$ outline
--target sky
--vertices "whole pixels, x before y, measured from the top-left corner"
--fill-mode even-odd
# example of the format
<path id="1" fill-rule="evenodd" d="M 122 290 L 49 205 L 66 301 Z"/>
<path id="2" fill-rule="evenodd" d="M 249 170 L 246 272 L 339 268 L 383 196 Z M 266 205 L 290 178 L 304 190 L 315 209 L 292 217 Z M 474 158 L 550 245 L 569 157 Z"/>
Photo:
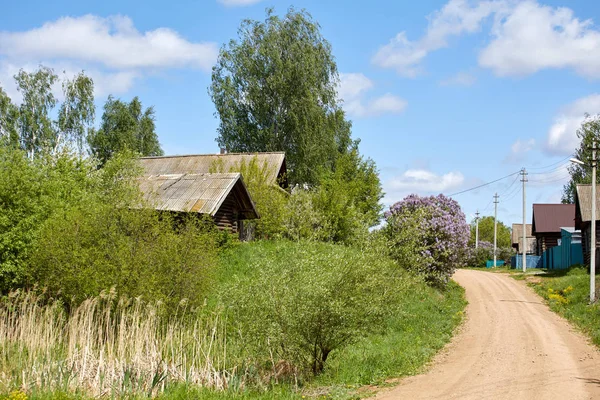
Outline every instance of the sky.
<path id="1" fill-rule="evenodd" d="M 34 1 L 11 2 L 0 15 L 0 84 L 17 103 L 20 99 L 12 78 L 21 68 L 32 71 L 41 63 L 68 77 L 83 70 L 94 79 L 98 121 L 108 94 L 127 101 L 138 95 L 145 106 L 155 106 L 158 136 L 166 155 L 217 153 L 217 117 L 207 90 L 220 47 L 234 38 L 243 19 L 263 20 L 268 6 L 281 16 L 290 7 L 307 10 L 320 25 L 322 34 L 331 44 L 340 74 L 339 95 L 349 119 L 353 121 L 353 137 L 361 139 L 360 152 L 375 161 L 380 172 L 386 207 L 412 193 L 452 195 L 494 180 L 498 182 L 454 195 L 470 222 L 478 210 L 482 215 L 494 215 L 493 194 L 499 193 L 498 219 L 508 225 L 522 221 L 522 185 L 516 172 L 525 167 L 528 172 L 526 207 L 529 223 L 533 203 L 560 203 L 562 188 L 568 179 L 567 161 L 578 145 L 576 131 L 587 114 L 600 114 L 600 2 L 590 0 L 534 1 L 495 0 L 491 1 L 388 1 L 246 0 L 124 1 L 106 0 L 102 2 Z"/>

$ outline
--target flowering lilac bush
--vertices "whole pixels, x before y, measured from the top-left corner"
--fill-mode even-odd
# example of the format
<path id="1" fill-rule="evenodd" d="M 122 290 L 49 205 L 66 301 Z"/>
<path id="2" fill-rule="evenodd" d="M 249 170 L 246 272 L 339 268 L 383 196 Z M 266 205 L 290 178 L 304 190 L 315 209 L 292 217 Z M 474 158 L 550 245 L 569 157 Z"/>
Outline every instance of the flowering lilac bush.
<path id="1" fill-rule="evenodd" d="M 456 268 L 463 265 L 466 260 L 467 243 L 470 235 L 469 227 L 464 214 L 456 201 L 441 194 L 437 196 L 422 197 L 413 194 L 403 200 L 392 205 L 385 215 L 387 223 L 385 231 L 391 243 L 391 256 L 403 265 L 422 274 L 429 283 L 438 286 L 444 286 L 448 281 Z"/>

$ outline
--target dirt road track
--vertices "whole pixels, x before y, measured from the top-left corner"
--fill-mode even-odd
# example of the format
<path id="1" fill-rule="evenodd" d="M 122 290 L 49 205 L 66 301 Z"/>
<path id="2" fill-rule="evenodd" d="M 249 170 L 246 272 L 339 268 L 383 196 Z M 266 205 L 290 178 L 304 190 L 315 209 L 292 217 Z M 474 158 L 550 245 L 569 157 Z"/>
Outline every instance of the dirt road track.
<path id="1" fill-rule="evenodd" d="M 380 393 L 376 398 L 381 400 L 402 399 L 520 399 L 600 399 L 600 353 L 580 334 L 565 321 L 549 310 L 540 298 L 522 282 L 518 282 L 506 275 L 470 270 L 458 270 L 453 278 L 466 289 L 466 297 L 469 302 L 466 322 L 451 343 L 434 362 L 428 373 L 403 379 L 397 387 Z"/>

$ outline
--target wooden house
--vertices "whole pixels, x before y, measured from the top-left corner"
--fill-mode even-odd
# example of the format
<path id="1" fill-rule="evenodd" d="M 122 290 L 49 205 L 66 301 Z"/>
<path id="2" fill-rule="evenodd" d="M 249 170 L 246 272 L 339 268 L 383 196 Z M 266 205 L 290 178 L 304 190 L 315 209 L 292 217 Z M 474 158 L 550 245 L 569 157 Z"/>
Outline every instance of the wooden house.
<path id="1" fill-rule="evenodd" d="M 197 213 L 211 216 L 219 228 L 240 234 L 240 238 L 246 239 L 252 236 L 252 228 L 244 230 L 244 221 L 260 218 L 239 171 L 243 165 L 249 166 L 251 162 L 256 162 L 267 183 L 283 189 L 288 187 L 285 153 L 279 151 L 271 153 L 230 153 L 195 155 L 182 155 L 139 158 L 139 164 L 142 169 L 142 175 L 139 180 L 141 189 L 146 201 L 158 210 L 180 213 Z"/>
<path id="2" fill-rule="evenodd" d="M 590 262 L 591 236 L 591 206 L 592 208 L 591 184 L 576 184 L 575 201 L 575 228 L 581 231 L 581 240 L 584 263 L 588 266 Z M 596 269 L 598 270 L 599 263 L 598 242 L 600 238 L 600 204 L 598 190 L 597 188 L 596 199 Z"/>
<path id="3" fill-rule="evenodd" d="M 511 234 L 512 238 L 512 246 L 516 251 L 517 253 L 521 253 L 521 249 L 523 240 L 522 230 L 523 232 L 523 224 L 519 223 L 512 223 L 512 230 Z M 532 224 L 526 224 L 526 243 L 527 247 L 526 250 L 526 254 L 535 254 L 536 250 L 536 240 L 532 233 Z"/>
<path id="4" fill-rule="evenodd" d="M 565 227 L 570 228 L 575 227 L 575 204 L 533 204 L 532 233 L 536 240 L 536 255 L 541 256 L 546 250 L 558 245 L 561 238 L 561 228 Z"/>
<path id="5" fill-rule="evenodd" d="M 139 177 L 139 183 L 144 199 L 149 205 L 157 210 L 178 213 L 194 213 L 208 215 L 212 217 L 219 228 L 234 233 L 239 233 L 243 231 L 243 220 L 260 218 L 240 174 L 236 173 L 216 173 L 214 174 L 178 174 L 150 175 Z"/>

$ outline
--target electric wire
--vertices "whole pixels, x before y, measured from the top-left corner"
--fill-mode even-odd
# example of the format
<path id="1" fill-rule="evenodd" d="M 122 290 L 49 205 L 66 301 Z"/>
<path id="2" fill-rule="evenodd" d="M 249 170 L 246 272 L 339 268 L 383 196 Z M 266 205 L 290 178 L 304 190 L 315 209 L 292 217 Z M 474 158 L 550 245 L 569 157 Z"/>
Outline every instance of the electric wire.
<path id="1" fill-rule="evenodd" d="M 522 171 L 517 171 L 515 172 L 503 177 L 474 187 L 448 195 L 448 197 L 450 197 L 465 193 L 474 190 L 481 188 L 500 181 L 520 173 Z"/>

